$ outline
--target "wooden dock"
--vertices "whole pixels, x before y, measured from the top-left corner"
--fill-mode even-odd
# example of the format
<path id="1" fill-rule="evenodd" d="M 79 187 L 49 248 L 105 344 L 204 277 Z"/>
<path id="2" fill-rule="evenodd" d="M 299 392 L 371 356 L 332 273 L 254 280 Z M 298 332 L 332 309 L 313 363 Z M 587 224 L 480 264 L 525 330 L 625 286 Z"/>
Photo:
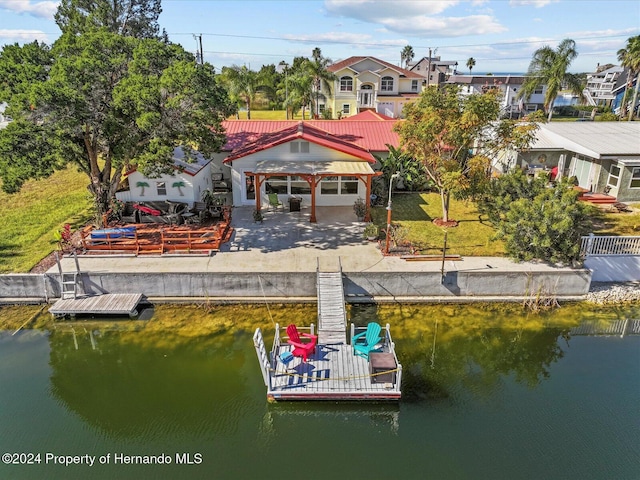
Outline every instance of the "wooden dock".
<path id="1" fill-rule="evenodd" d="M 126 314 L 132 317 L 137 315 L 137 307 L 141 300 L 143 295 L 139 293 L 134 294 L 108 294 L 79 296 L 75 298 L 61 298 L 48 310 L 54 316 L 103 314 L 108 315 L 122 315 Z"/>
<path id="2" fill-rule="evenodd" d="M 398 363 L 388 325 L 383 331 L 384 338 L 381 344 L 381 351 L 392 354 L 396 366 L 390 370 L 371 372 L 369 360 L 355 355 L 350 344 L 318 344 L 315 351 L 305 363 L 298 356 L 284 363 L 281 356 L 292 348 L 285 342 L 280 340 L 280 329 L 277 324 L 272 351 L 266 351 L 261 330 L 257 329 L 253 338 L 267 391 L 267 398 L 274 401 L 285 400 L 370 400 L 374 401 L 391 400 L 400 400 L 401 393 L 402 366 Z"/>
<path id="3" fill-rule="evenodd" d="M 317 271 L 318 320 L 318 328 L 319 342 L 325 344 L 346 344 L 346 310 L 344 298 L 344 290 L 341 272 L 325 272 Z"/>

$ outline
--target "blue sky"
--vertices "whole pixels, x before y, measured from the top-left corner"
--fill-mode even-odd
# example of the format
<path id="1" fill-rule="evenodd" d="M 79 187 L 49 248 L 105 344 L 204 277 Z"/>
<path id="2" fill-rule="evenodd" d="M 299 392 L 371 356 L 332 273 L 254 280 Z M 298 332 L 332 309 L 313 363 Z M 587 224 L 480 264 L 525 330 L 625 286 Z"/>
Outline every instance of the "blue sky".
<path id="1" fill-rule="evenodd" d="M 564 38 L 575 39 L 579 55 L 570 68 L 574 72 L 592 72 L 598 64 L 617 63 L 616 51 L 625 46 L 628 37 L 640 34 L 640 1 L 636 0 L 293 0 L 282 1 L 163 0 L 160 24 L 168 33 L 171 40 L 194 52 L 198 46 L 194 35 L 202 34 L 205 59 L 219 69 L 226 65 L 246 65 L 255 70 L 264 64 L 290 62 L 296 56 L 310 56 L 314 47 L 320 47 L 324 56 L 336 61 L 355 55 L 369 55 L 399 65 L 401 48 L 410 44 L 415 52 L 415 60 L 428 55 L 429 47 L 445 60 L 457 60 L 460 72 L 469 73 L 464 64 L 471 55 L 477 61 L 473 72 L 526 72 L 533 51 L 543 45 L 556 46 Z M 36 39 L 51 43 L 61 34 L 53 19 L 58 1 L 0 0 L 0 44 L 29 42 Z"/>

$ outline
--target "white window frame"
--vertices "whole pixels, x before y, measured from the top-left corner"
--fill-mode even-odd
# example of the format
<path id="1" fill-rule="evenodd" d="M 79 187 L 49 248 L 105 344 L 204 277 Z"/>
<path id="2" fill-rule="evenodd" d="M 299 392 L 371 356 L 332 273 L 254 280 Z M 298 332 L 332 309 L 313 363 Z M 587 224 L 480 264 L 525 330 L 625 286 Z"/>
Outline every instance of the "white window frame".
<path id="1" fill-rule="evenodd" d="M 381 91 L 390 92 L 394 90 L 394 81 L 393 77 L 389 76 L 386 76 L 381 78 Z"/>
<path id="2" fill-rule="evenodd" d="M 418 80 L 412 80 L 411 89 L 412 92 L 417 92 L 418 90 Z"/>
<path id="3" fill-rule="evenodd" d="M 607 181 L 607 186 L 613 188 L 617 188 L 619 184 L 620 177 L 622 172 L 622 168 L 618 165 L 612 165 L 609 174 Z M 616 168 L 618 169 L 617 175 L 612 171 Z M 615 183 L 612 182 L 612 179 L 615 179 Z"/>
<path id="4" fill-rule="evenodd" d="M 351 76 L 345 75 L 340 78 L 340 91 L 343 92 L 352 92 L 353 90 L 353 79 Z"/>
<path id="5" fill-rule="evenodd" d="M 350 114 L 350 104 L 347 103 L 342 105 L 342 110 L 343 114 Z"/>
<path id="6" fill-rule="evenodd" d="M 164 181 L 160 181 L 156 182 L 156 188 L 157 196 L 167 196 L 167 191 L 166 182 Z"/>
<path id="7" fill-rule="evenodd" d="M 537 95 L 543 94 L 544 90 L 544 86 L 542 85 L 538 85 L 535 89 L 533 93 L 534 94 L 539 94 Z"/>
<path id="8" fill-rule="evenodd" d="M 640 189 L 640 167 L 632 167 L 631 170 L 631 177 L 629 185 L 630 190 L 631 189 Z M 639 182 L 637 186 L 633 186 L 634 181 L 635 182 Z"/>

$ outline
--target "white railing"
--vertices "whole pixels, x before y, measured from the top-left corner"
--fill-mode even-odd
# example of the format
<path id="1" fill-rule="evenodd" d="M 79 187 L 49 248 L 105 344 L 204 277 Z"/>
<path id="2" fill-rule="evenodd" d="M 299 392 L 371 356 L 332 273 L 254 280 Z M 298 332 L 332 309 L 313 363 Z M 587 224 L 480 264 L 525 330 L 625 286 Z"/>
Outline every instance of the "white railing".
<path id="1" fill-rule="evenodd" d="M 581 256 L 598 255 L 640 255 L 640 236 L 596 236 L 592 234 L 591 235 L 582 237 L 581 246 Z"/>

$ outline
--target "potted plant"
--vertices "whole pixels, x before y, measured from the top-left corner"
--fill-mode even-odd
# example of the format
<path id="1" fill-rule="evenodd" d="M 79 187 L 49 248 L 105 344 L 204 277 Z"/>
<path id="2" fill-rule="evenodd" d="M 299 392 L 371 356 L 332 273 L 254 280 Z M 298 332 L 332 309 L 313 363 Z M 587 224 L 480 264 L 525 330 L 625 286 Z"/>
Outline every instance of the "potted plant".
<path id="1" fill-rule="evenodd" d="M 364 227 L 363 235 L 367 240 L 372 241 L 377 240 L 379 233 L 379 231 L 378 226 L 372 223 L 368 223 L 370 224 L 367 224 L 365 228 Z"/>
<path id="2" fill-rule="evenodd" d="M 253 218 L 255 223 L 262 223 L 263 221 L 263 215 L 261 210 L 260 209 L 256 209 L 253 213 Z"/>
<path id="3" fill-rule="evenodd" d="M 367 207 L 363 199 L 359 197 L 358 197 L 354 203 L 353 208 L 354 212 L 359 220 L 359 221 L 363 221 L 367 212 Z"/>

